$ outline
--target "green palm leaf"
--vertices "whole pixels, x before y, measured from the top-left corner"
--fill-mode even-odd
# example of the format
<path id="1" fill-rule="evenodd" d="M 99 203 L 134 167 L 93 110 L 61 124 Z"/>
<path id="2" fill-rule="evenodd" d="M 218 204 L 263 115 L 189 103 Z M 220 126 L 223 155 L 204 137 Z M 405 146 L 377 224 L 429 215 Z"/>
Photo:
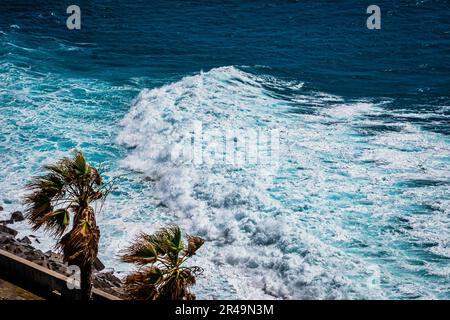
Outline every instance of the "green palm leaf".
<path id="1" fill-rule="evenodd" d="M 161 229 L 152 235 L 141 233 L 121 255 L 122 261 L 132 263 L 142 267 L 140 270 L 132 273 L 125 279 L 125 289 L 130 298 L 141 300 L 169 299 L 172 300 L 188 300 L 195 299 L 195 295 L 191 293 L 189 289 L 196 281 L 196 275 L 200 275 L 203 270 L 199 267 L 184 267 L 183 265 L 187 258 L 192 256 L 203 245 L 204 240 L 196 236 L 187 236 L 188 244 L 185 248 L 182 239 L 182 233 L 179 227 L 174 225 Z"/>
<path id="2" fill-rule="evenodd" d="M 143 265 L 155 262 L 158 256 L 157 249 L 154 243 L 151 242 L 146 239 L 145 234 L 141 234 L 135 241 L 127 250 L 121 257 L 122 261 L 131 263 L 135 263 L 139 265 Z"/>
<path id="3" fill-rule="evenodd" d="M 69 223 L 69 211 L 65 209 L 58 209 L 58 210 L 51 212 L 47 213 L 43 218 L 41 223 L 44 224 L 46 229 L 58 236 L 61 236 L 64 232 Z"/>

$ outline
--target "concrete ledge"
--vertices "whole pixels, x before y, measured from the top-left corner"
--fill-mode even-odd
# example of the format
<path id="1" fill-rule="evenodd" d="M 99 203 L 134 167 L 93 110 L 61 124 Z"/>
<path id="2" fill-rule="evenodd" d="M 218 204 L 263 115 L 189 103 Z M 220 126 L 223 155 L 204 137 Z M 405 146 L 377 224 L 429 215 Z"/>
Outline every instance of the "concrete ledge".
<path id="1" fill-rule="evenodd" d="M 12 283 L 45 299 L 72 300 L 79 300 L 81 296 L 80 290 L 68 289 L 67 284 L 68 277 L 56 272 L 43 267 L 6 251 L 0 249 L 0 278 Z M 93 287 L 92 294 L 93 300 L 121 300 L 121 299 Z"/>

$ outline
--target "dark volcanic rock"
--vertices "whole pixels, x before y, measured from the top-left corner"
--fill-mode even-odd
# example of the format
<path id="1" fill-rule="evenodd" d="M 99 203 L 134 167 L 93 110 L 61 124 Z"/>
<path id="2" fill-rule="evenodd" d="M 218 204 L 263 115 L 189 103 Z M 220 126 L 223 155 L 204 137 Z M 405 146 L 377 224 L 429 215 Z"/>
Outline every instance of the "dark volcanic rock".
<path id="1" fill-rule="evenodd" d="M 40 243 L 40 241 L 37 236 L 33 235 L 28 235 L 28 237 L 34 239 L 35 242 Z"/>
<path id="2" fill-rule="evenodd" d="M 20 240 L 21 243 L 27 244 L 31 244 L 32 242 L 29 238 L 25 236 L 25 237 Z"/>
<path id="3" fill-rule="evenodd" d="M 25 219 L 22 212 L 20 211 L 16 211 L 12 213 L 10 219 L 16 222 L 19 222 L 25 220 Z"/>
<path id="4" fill-rule="evenodd" d="M 3 211 L 4 209 L 1 205 L 0 207 L 0 211 Z"/>
<path id="5" fill-rule="evenodd" d="M 4 233 L 0 233 L 0 248 L 5 245 L 9 245 L 15 242 L 17 240 L 15 240 L 13 235 Z"/>
<path id="6" fill-rule="evenodd" d="M 61 254 L 53 252 L 53 251 L 50 250 L 45 253 L 49 260 L 54 261 L 61 264 L 64 264 L 63 260 L 63 256 Z"/>
<path id="7" fill-rule="evenodd" d="M 98 273 L 94 274 L 93 279 L 93 286 L 103 291 L 124 299 L 128 299 L 122 287 L 123 284 L 121 280 L 115 276 L 114 276 L 113 272 L 104 272 L 102 273 Z"/>
<path id="8" fill-rule="evenodd" d="M 94 262 L 93 267 L 94 265 L 95 270 L 99 271 L 103 271 L 101 270 L 105 269 L 105 265 L 101 262 L 99 258 L 98 259 L 98 256 Z"/>
<path id="9" fill-rule="evenodd" d="M 25 258 L 28 260 L 34 261 L 34 262 L 38 261 L 42 261 L 45 260 L 45 257 L 43 253 L 39 250 L 28 250 L 24 252 L 25 254 Z"/>
<path id="10" fill-rule="evenodd" d="M 4 233 L 9 234 L 15 237 L 18 233 L 16 230 L 10 228 L 5 226 L 6 225 L 0 225 L 0 233 Z"/>
<path id="11" fill-rule="evenodd" d="M 64 275 L 68 277 L 67 266 L 63 261 L 63 256 L 50 250 L 45 253 L 33 247 L 32 242 L 30 238 L 37 240 L 35 236 L 31 235 L 20 240 L 14 237 L 19 233 L 16 230 L 0 224 L 0 249 L 5 250 L 39 265 Z M 93 276 L 93 286 L 118 297 L 126 298 L 123 291 L 121 279 L 115 276 L 113 271 L 105 272 L 97 272 L 104 269 L 105 267 L 99 259 L 95 260 L 94 267 L 97 271 Z"/>

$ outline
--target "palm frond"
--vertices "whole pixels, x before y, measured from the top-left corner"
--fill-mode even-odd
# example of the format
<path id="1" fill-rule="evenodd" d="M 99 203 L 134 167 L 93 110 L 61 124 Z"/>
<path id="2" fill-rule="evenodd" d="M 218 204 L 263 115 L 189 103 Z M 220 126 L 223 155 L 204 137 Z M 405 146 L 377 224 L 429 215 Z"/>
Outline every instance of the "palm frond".
<path id="1" fill-rule="evenodd" d="M 187 247 L 186 254 L 187 256 L 191 256 L 195 255 L 196 251 L 204 244 L 204 240 L 201 238 L 197 236 L 193 236 L 189 235 L 187 237 L 188 241 L 188 245 Z"/>
<path id="2" fill-rule="evenodd" d="M 87 163 L 84 156 L 81 152 L 77 151 L 75 151 L 75 156 L 71 164 L 72 167 L 75 173 L 79 176 L 85 176 L 91 172 L 90 167 Z"/>
<path id="3" fill-rule="evenodd" d="M 59 237 L 63 234 L 67 227 L 70 221 L 69 211 L 65 209 L 60 209 L 47 213 L 40 221 L 36 222 L 36 228 L 40 228 L 43 224 L 45 230 L 52 232 L 54 236 Z"/>
<path id="4" fill-rule="evenodd" d="M 126 278 L 124 287 L 127 294 L 131 299 L 140 300 L 155 300 L 158 296 L 158 292 L 157 285 L 162 278 L 162 271 L 153 267 L 149 267 L 147 268 L 143 268 L 137 271 L 130 273 Z"/>
<path id="5" fill-rule="evenodd" d="M 143 233 L 142 232 L 135 240 L 123 253 L 121 260 L 125 262 L 138 264 L 139 265 L 143 265 L 155 262 L 158 256 L 157 249 L 154 244 L 147 239 L 148 235 Z"/>
<path id="6" fill-rule="evenodd" d="M 153 300 L 157 299 L 172 300 L 188 300 L 195 299 L 195 295 L 190 292 L 190 287 L 196 283 L 196 275 L 200 275 L 204 270 L 199 267 L 183 267 L 184 262 L 196 252 L 203 245 L 204 240 L 196 236 L 187 236 L 188 243 L 185 248 L 182 239 L 182 234 L 180 229 L 176 224 L 162 229 L 152 235 L 141 233 L 123 253 L 121 260 L 125 262 L 135 263 L 140 266 L 146 266 L 131 274 L 126 278 L 125 285 L 125 290 L 132 299 L 145 300 Z M 179 254 L 184 252 L 184 256 Z"/>
<path id="7" fill-rule="evenodd" d="M 144 235 L 145 239 L 149 242 L 153 244 L 159 254 L 177 254 L 182 250 L 183 246 L 181 239 L 181 231 L 179 227 L 174 225 L 164 228 L 160 229 L 159 231 L 152 235 Z"/>

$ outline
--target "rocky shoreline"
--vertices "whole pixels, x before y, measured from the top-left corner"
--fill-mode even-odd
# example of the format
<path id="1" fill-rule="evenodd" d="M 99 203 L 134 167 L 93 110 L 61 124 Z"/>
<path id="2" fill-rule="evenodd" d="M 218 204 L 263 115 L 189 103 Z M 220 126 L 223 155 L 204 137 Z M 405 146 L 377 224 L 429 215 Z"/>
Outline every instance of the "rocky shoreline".
<path id="1" fill-rule="evenodd" d="M 0 249 L 10 252 L 20 257 L 66 276 L 71 275 L 67 271 L 67 265 L 63 263 L 62 255 L 50 250 L 44 253 L 32 245 L 33 241 L 39 243 L 39 239 L 33 235 L 26 236 L 20 239 L 17 238 L 18 232 L 10 226 L 16 222 L 23 221 L 24 217 L 21 211 L 16 211 L 10 214 L 10 219 L 0 221 Z M 93 277 L 93 286 L 113 295 L 123 298 L 122 280 L 115 276 L 113 271 L 103 271 L 105 267 L 98 257 L 94 264 L 95 271 Z M 0 207 L 0 211 L 2 211 L 3 207 Z"/>

